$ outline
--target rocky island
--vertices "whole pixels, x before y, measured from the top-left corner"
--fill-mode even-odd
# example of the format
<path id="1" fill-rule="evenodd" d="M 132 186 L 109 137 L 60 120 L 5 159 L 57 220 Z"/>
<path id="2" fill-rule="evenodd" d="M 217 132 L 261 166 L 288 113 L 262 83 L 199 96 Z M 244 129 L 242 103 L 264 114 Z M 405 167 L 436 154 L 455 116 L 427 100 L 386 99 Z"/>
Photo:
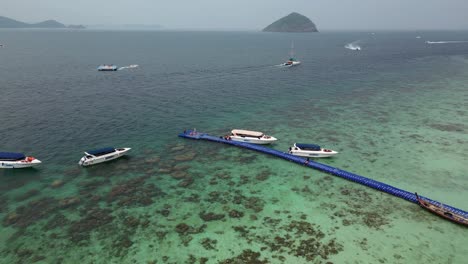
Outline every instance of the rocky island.
<path id="1" fill-rule="evenodd" d="M 67 26 L 61 23 L 54 20 L 48 20 L 38 23 L 26 23 L 2 16 L 0 16 L 0 28 L 85 28 L 84 26 L 80 25 L 72 25 L 67 27 Z"/>
<path id="2" fill-rule="evenodd" d="M 318 32 L 315 24 L 307 17 L 295 12 L 294 12 L 276 21 L 263 29 L 263 32 Z"/>

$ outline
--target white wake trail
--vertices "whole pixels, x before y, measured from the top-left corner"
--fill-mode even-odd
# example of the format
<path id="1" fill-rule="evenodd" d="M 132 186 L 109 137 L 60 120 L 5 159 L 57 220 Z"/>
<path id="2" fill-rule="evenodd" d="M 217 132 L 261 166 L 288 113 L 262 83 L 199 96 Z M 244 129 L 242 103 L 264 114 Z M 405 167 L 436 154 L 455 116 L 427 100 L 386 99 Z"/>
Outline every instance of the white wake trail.
<path id="1" fill-rule="evenodd" d="M 446 44 L 461 43 L 468 43 L 468 41 L 426 41 L 426 44 Z"/>
<path id="2" fill-rule="evenodd" d="M 352 42 L 345 45 L 344 47 L 347 49 L 358 51 L 360 51 L 362 49 L 360 45 L 357 45 L 362 41 L 358 40 L 353 42 Z"/>
<path id="3" fill-rule="evenodd" d="M 140 65 L 132 64 L 134 65 L 123 66 L 118 68 L 118 70 L 131 69 L 138 68 L 139 66 Z"/>

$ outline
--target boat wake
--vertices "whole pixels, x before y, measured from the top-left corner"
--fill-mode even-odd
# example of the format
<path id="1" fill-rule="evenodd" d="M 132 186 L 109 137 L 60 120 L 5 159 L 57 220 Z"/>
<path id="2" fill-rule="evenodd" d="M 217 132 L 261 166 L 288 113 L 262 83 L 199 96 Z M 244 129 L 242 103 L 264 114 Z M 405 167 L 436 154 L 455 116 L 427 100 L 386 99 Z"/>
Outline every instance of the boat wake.
<path id="1" fill-rule="evenodd" d="M 460 43 L 468 43 L 468 41 L 426 41 L 426 44 L 445 44 Z"/>
<path id="2" fill-rule="evenodd" d="M 131 69 L 138 68 L 139 66 L 140 65 L 132 64 L 134 65 L 123 66 L 118 68 L 118 70 Z"/>
<path id="3" fill-rule="evenodd" d="M 358 40 L 353 42 L 352 42 L 345 45 L 344 47 L 347 49 L 358 51 L 362 50 L 360 45 L 357 45 L 362 41 Z"/>

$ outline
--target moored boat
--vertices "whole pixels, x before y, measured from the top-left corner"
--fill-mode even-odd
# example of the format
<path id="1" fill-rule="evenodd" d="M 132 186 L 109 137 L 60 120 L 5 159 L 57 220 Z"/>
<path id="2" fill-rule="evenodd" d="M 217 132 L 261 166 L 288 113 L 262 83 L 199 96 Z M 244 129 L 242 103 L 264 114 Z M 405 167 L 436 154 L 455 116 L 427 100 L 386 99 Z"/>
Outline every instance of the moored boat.
<path id="1" fill-rule="evenodd" d="M 231 140 L 248 143 L 257 144 L 269 144 L 278 140 L 274 137 L 266 135 L 264 133 L 256 131 L 243 130 L 239 129 L 235 129 L 231 131 L 231 135 L 227 137 Z"/>
<path id="2" fill-rule="evenodd" d="M 19 168 L 26 168 L 35 166 L 41 164 L 41 161 L 33 157 L 29 156 L 25 156 L 25 155 L 21 153 L 1 152 L 0 153 L 0 168 L 6 168 L 10 169 Z"/>
<path id="3" fill-rule="evenodd" d="M 104 64 L 99 66 L 98 66 L 97 70 L 100 71 L 117 71 L 118 69 L 119 68 L 115 65 L 112 65 Z"/>
<path id="4" fill-rule="evenodd" d="M 120 148 L 106 147 L 108 148 L 104 148 L 83 152 L 86 154 L 80 160 L 78 164 L 82 166 L 88 166 L 96 164 L 105 162 L 116 159 L 126 154 L 131 148 Z"/>
<path id="5" fill-rule="evenodd" d="M 417 199 L 420 206 L 431 212 L 449 220 L 462 225 L 468 226 L 468 218 L 450 211 L 442 206 L 442 205 L 435 204 L 428 201 L 424 200 L 416 193 L 415 194 Z"/>
<path id="6" fill-rule="evenodd" d="M 330 157 L 335 155 L 339 153 L 338 152 L 328 149 L 322 148 L 318 145 L 314 144 L 302 144 L 296 143 L 291 147 L 289 149 L 289 153 L 296 156 L 307 157 L 317 158 L 322 157 Z"/>

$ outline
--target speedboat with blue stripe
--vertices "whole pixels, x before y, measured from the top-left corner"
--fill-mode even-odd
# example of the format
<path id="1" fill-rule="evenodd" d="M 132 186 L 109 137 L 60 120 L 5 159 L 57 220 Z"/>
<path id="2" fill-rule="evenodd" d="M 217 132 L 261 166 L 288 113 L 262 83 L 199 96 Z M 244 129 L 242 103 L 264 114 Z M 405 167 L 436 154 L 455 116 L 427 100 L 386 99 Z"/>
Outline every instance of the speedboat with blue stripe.
<path id="1" fill-rule="evenodd" d="M 41 161 L 35 158 L 30 156 L 26 156 L 22 153 L 2 152 L 0 152 L 0 168 L 14 169 L 15 168 L 26 168 L 35 166 L 41 164 Z"/>
<path id="2" fill-rule="evenodd" d="M 108 147 L 99 149 L 93 150 L 91 150 L 84 152 L 86 154 L 80 160 L 78 164 L 82 166 L 88 166 L 96 164 L 105 162 L 116 159 L 126 154 L 131 148 L 119 148 Z"/>
<path id="3" fill-rule="evenodd" d="M 328 149 L 322 148 L 318 145 L 314 144 L 302 144 L 296 143 L 291 147 L 289 149 L 289 154 L 296 155 L 294 156 L 309 157 L 313 158 L 326 157 L 330 157 L 335 155 L 339 153 L 338 152 Z"/>

